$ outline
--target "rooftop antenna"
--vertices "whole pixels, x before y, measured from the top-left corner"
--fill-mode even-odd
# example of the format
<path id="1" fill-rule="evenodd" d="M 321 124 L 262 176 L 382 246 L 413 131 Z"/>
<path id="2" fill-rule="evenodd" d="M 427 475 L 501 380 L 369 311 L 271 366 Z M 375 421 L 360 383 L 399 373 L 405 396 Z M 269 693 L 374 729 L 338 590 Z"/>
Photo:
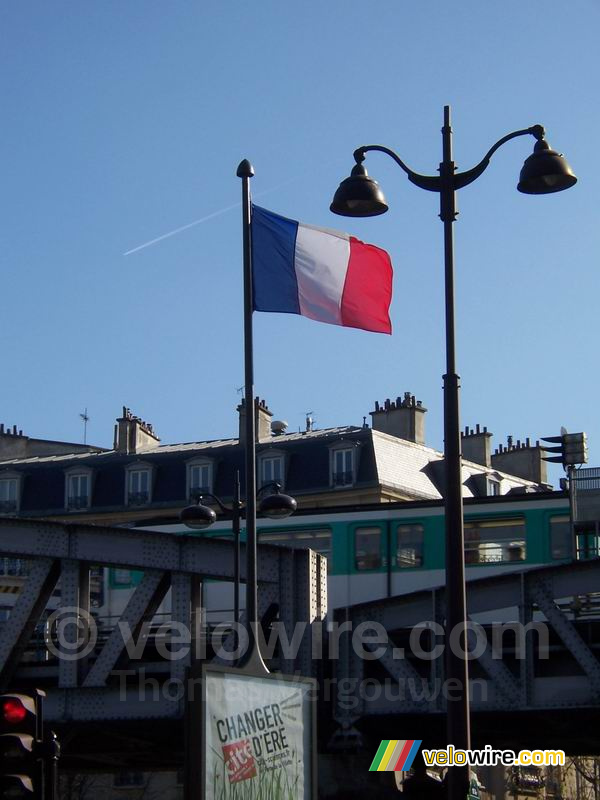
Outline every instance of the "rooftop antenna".
<path id="1" fill-rule="evenodd" d="M 87 411 L 87 406 L 82 414 L 81 412 L 79 415 L 82 420 L 84 424 L 84 441 L 83 439 L 84 446 L 87 442 L 87 424 L 90 418 L 89 417 Z"/>

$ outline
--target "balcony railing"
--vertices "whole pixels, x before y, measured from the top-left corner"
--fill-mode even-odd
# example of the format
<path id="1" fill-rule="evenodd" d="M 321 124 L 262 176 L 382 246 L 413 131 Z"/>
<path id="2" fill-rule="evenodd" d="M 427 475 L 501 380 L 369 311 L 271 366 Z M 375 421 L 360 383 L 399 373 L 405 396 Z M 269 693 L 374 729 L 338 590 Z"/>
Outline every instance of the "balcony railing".
<path id="1" fill-rule="evenodd" d="M 81 495 L 79 496 L 70 496 L 67 501 L 67 505 L 69 509 L 74 509 L 74 510 L 87 508 L 89 504 L 89 495 Z"/>
<path id="2" fill-rule="evenodd" d="M 334 472 L 332 478 L 334 486 L 348 486 L 353 484 L 353 474 L 350 470 L 346 472 Z"/>
<path id="3" fill-rule="evenodd" d="M 128 497 L 128 505 L 143 505 L 149 503 L 149 493 L 146 491 L 139 491 L 137 492 L 129 492 Z"/>

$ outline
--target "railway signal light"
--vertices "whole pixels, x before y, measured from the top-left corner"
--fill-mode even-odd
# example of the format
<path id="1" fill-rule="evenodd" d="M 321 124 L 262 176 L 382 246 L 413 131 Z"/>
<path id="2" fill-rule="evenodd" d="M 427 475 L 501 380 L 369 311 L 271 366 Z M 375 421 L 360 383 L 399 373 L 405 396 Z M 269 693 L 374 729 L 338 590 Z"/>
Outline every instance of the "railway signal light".
<path id="1" fill-rule="evenodd" d="M 43 744 L 42 739 L 43 724 L 42 713 L 42 700 L 45 693 L 36 689 L 29 693 L 10 692 L 0 695 L 0 797 L 5 798 L 42 800 L 44 790 L 44 766 L 41 753 Z"/>
<path id="2" fill-rule="evenodd" d="M 542 441 L 556 444 L 557 446 L 548 447 L 544 446 L 543 449 L 547 452 L 558 454 L 555 456 L 545 456 L 544 460 L 550 462 L 562 463 L 565 468 L 579 464 L 587 463 L 588 459 L 587 436 L 585 432 L 573 433 L 568 433 L 563 428 L 560 436 L 547 437 L 543 437 Z"/>

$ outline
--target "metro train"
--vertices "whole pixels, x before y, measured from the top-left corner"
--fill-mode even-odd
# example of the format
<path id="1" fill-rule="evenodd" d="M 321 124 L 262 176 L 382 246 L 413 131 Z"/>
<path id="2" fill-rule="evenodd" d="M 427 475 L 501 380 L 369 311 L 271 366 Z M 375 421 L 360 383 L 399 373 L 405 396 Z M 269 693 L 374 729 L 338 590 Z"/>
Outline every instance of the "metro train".
<path id="1" fill-rule="evenodd" d="M 417 501 L 375 505 L 299 511 L 285 520 L 258 518 L 258 543 L 296 548 L 311 548 L 328 557 L 328 611 L 444 585 L 445 580 L 444 565 L 445 538 L 443 501 Z M 566 491 L 466 499 L 464 503 L 466 580 L 546 565 L 553 565 L 600 556 L 600 527 L 575 525 L 576 537 L 571 530 L 569 497 Z M 122 612 L 143 575 L 141 571 L 96 565 L 90 573 L 91 612 L 108 631 Z M 203 600 L 209 623 L 230 621 L 233 616 L 234 599 L 233 583 L 207 580 L 203 582 Z M 28 563 L 20 559 L 3 558 L 0 567 L 5 586 L 0 605 L 0 622 L 8 616 L 21 580 L 28 572 Z M 190 536 L 232 538 L 231 521 L 223 520 L 202 531 L 188 529 L 182 523 L 143 525 L 144 529 Z M 156 612 L 155 619 L 168 618 L 170 611 L 170 592 Z M 56 607 L 61 595 L 58 590 L 48 605 L 48 612 Z M 243 586 L 240 605 L 244 607 Z"/>
<path id="2" fill-rule="evenodd" d="M 390 503 L 382 505 L 300 511 L 285 520 L 258 519 L 258 542 L 296 548 L 311 548 L 328 557 L 328 604 L 331 609 L 435 587 L 444 584 L 444 507 L 440 501 Z M 498 496 L 464 500 L 466 580 L 509 571 L 567 562 L 584 552 L 589 556 L 599 554 L 598 541 L 572 542 L 568 494 L 564 492 Z M 121 590 L 133 588 L 138 576 L 125 570 L 109 570 L 106 601 L 118 611 Z M 233 591 L 230 583 L 210 582 L 205 585 L 205 601 L 207 609 L 232 609 Z M 192 531 L 181 524 L 152 526 L 152 530 L 208 537 L 231 538 L 231 522 L 219 521 L 204 531 Z"/>

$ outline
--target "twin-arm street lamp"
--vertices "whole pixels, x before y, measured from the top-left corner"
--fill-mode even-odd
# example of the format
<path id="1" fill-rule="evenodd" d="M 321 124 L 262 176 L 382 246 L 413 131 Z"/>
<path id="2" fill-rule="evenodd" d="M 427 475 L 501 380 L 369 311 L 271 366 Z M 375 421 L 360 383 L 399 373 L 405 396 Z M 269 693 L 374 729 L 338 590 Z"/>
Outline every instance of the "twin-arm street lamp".
<path id="1" fill-rule="evenodd" d="M 330 207 L 334 213 L 352 217 L 376 216 L 387 211 L 388 207 L 380 187 L 368 174 L 362 163 L 368 151 L 380 151 L 390 156 L 407 175 L 409 181 L 421 188 L 440 194 L 440 216 L 444 225 L 446 340 L 446 373 L 444 377 L 444 447 L 445 469 L 446 613 L 446 644 L 453 629 L 464 630 L 466 619 L 463 519 L 459 406 L 459 377 L 456 373 L 455 350 L 453 235 L 452 225 L 457 216 L 455 192 L 473 182 L 484 172 L 496 150 L 511 139 L 530 134 L 536 139 L 533 154 L 527 158 L 521 171 L 517 190 L 527 194 L 545 194 L 564 190 L 574 185 L 577 179 L 562 155 L 550 148 L 541 124 L 510 133 L 498 140 L 474 168 L 458 173 L 452 157 L 452 130 L 450 124 L 450 106 L 445 106 L 442 132 L 443 158 L 436 176 L 421 175 L 411 170 L 393 150 L 380 145 L 363 146 L 354 151 L 355 164 L 350 176 L 341 183 Z M 452 647 L 446 646 L 446 686 L 461 687 L 456 693 L 458 700 L 447 699 L 447 741 L 458 749 L 470 748 L 468 662 L 464 654 L 452 653 Z M 448 797 L 452 800 L 464 800 L 467 792 L 468 768 L 454 767 L 448 771 Z"/>
<path id="2" fill-rule="evenodd" d="M 240 521 L 245 508 L 240 495 L 240 480 L 239 471 L 236 471 L 233 498 L 231 506 L 226 506 L 219 497 L 207 491 L 202 493 L 198 498 L 197 503 L 186 507 L 180 512 L 180 520 L 188 527 L 192 529 L 206 529 L 216 522 L 217 518 L 216 512 L 209 506 L 204 504 L 205 499 L 211 499 L 222 512 L 231 517 L 234 542 L 234 622 L 239 623 L 240 601 Z M 281 485 L 275 482 L 269 482 L 261 487 L 257 493 L 257 499 L 269 489 L 275 491 L 265 496 L 259 502 L 258 511 L 265 516 L 274 519 L 286 518 L 296 511 L 297 503 L 293 497 L 281 492 Z M 251 608 L 252 590 L 247 594 L 251 604 L 246 603 L 248 626 L 258 625 L 257 608 Z"/>

